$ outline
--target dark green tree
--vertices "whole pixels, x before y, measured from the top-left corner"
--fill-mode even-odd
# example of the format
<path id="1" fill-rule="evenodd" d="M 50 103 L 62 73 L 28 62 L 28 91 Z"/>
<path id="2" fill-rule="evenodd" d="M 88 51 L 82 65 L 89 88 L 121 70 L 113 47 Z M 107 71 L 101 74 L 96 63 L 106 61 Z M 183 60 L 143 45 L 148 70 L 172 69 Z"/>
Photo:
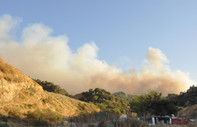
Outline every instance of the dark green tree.
<path id="1" fill-rule="evenodd" d="M 155 91 L 151 91 L 147 94 L 143 94 L 138 96 L 134 96 L 130 102 L 130 109 L 132 112 L 136 112 L 139 116 L 146 116 L 147 114 L 156 115 L 168 115 L 175 114 L 177 113 L 177 109 L 176 102 L 166 97 L 162 97 L 161 94 L 162 93 L 158 93 Z"/>
<path id="2" fill-rule="evenodd" d="M 43 87 L 43 89 L 49 92 L 52 92 L 60 94 L 67 96 L 68 96 L 68 92 L 64 89 L 59 86 L 60 85 L 55 85 L 54 83 L 46 81 L 42 81 L 39 79 L 33 79 L 34 81 Z"/>
<path id="3" fill-rule="evenodd" d="M 118 95 L 120 96 L 115 96 L 113 95 L 109 92 L 103 89 L 97 88 L 95 89 L 90 89 L 89 91 L 85 92 L 82 93 L 82 97 L 79 99 L 86 102 L 90 102 L 93 103 L 101 108 L 102 111 L 114 113 L 120 114 L 127 113 L 125 112 L 129 111 L 129 105 L 128 100 L 124 97 L 126 96 Z"/>

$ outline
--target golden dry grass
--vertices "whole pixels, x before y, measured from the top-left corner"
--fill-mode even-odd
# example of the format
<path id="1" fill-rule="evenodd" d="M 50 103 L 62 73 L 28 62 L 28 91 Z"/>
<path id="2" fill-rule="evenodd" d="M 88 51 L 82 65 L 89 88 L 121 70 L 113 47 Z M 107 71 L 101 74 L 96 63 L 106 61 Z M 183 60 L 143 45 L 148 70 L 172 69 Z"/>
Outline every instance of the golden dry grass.
<path id="1" fill-rule="evenodd" d="M 84 112 L 89 113 L 97 111 L 99 111 L 99 108 L 98 108 L 92 104 L 90 104 L 73 99 L 70 98 L 62 95 L 46 92 L 43 90 L 41 86 L 36 83 L 30 78 L 24 74 L 19 70 L 5 62 L 0 58 L 0 110 L 0 114 L 13 117 L 24 118 L 27 116 L 28 112 L 33 112 L 38 109 L 42 111 L 43 110 L 49 109 L 58 114 L 62 115 L 66 117 L 72 116 L 76 116 Z"/>
<path id="2" fill-rule="evenodd" d="M 5 81 L 14 82 L 22 82 L 26 80 L 31 80 L 26 76 L 22 73 L 22 72 L 15 68 L 11 65 L 5 62 L 4 61 L 1 57 L 0 60 L 0 80 L 3 79 L 7 80 Z"/>

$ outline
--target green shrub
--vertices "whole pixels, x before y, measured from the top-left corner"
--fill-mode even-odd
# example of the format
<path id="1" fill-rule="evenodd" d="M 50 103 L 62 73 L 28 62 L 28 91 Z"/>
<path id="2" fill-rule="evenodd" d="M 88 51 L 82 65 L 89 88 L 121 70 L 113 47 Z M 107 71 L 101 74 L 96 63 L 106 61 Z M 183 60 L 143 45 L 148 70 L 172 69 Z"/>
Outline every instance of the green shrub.
<path id="1" fill-rule="evenodd" d="M 49 96 L 48 98 L 43 98 L 42 101 L 44 104 L 48 103 L 54 106 L 56 106 L 56 105 L 53 101 L 52 97 Z"/>
<path id="2" fill-rule="evenodd" d="M 2 124 L 1 122 L 0 127 L 9 127 L 9 125 L 7 124 Z"/>
<path id="3" fill-rule="evenodd" d="M 23 94 L 19 94 L 19 98 L 23 99 L 27 99 L 26 98 Z"/>
<path id="4" fill-rule="evenodd" d="M 36 93 L 36 89 L 32 87 L 28 87 L 30 88 L 27 88 L 28 94 L 32 96 Z"/>
<path id="5" fill-rule="evenodd" d="M 27 117 L 27 119 L 31 121 L 36 125 L 39 126 L 37 125 L 43 126 L 47 125 L 54 124 L 59 121 L 62 121 L 63 118 L 64 117 L 54 112 L 49 109 L 45 109 L 41 111 L 38 109 L 33 112 L 28 112 Z"/>
<path id="6" fill-rule="evenodd" d="M 24 107 L 28 108 L 32 108 L 34 106 L 31 104 L 24 104 Z"/>

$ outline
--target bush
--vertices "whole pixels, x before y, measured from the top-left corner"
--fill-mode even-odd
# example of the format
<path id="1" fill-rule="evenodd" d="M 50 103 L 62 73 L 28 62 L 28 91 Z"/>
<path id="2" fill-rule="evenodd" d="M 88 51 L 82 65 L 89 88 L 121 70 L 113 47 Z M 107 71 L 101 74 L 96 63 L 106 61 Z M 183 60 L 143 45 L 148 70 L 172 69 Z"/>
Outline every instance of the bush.
<path id="1" fill-rule="evenodd" d="M 135 118 L 130 118 L 122 120 L 117 123 L 119 125 L 117 126 L 126 127 L 148 127 L 148 123 L 142 120 L 138 120 Z"/>
<path id="2" fill-rule="evenodd" d="M 20 92 L 19 97 L 19 98 L 24 99 L 26 99 L 26 97 L 22 94 Z"/>
<path id="3" fill-rule="evenodd" d="M 34 106 L 31 104 L 24 104 L 24 107 L 27 108 L 32 108 Z"/>
<path id="4" fill-rule="evenodd" d="M 49 109 L 45 109 L 42 111 L 41 111 L 38 109 L 33 112 L 28 112 L 27 117 L 27 119 L 31 121 L 37 126 L 47 126 L 51 124 L 54 124 L 59 121 L 62 121 L 63 118 L 64 117 L 54 112 Z"/>
<path id="5" fill-rule="evenodd" d="M 9 127 L 9 125 L 7 124 L 0 124 L 0 127 Z"/>
<path id="6" fill-rule="evenodd" d="M 35 95 L 36 91 L 36 89 L 32 87 L 30 87 L 26 89 L 28 92 L 28 94 L 32 96 Z"/>
<path id="7" fill-rule="evenodd" d="M 8 123 L 7 125 L 8 119 L 6 116 L 0 116 L 0 121 L 5 123 L 0 123 L 0 127 L 9 127 Z"/>
<path id="8" fill-rule="evenodd" d="M 130 127 L 148 127 L 148 126 L 147 122 L 140 120 L 136 120 L 138 119 L 130 118 L 132 119 L 128 119 L 130 124 Z"/>

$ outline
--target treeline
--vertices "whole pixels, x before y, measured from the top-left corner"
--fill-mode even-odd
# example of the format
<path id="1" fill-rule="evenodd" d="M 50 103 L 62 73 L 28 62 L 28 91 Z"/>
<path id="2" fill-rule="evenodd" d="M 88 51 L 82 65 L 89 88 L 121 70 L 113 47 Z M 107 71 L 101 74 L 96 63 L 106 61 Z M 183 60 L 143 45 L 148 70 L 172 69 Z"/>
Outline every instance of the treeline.
<path id="1" fill-rule="evenodd" d="M 43 87 L 43 89 L 49 92 L 52 92 L 60 94 L 67 96 L 68 96 L 68 92 L 64 89 L 60 87 L 61 86 L 54 84 L 53 82 L 43 81 L 39 80 L 41 79 L 33 79 L 34 81 Z"/>
<path id="2" fill-rule="evenodd" d="M 162 97 L 161 93 L 157 93 L 156 91 L 152 91 L 147 94 L 138 95 L 138 96 L 129 97 L 124 93 L 123 92 L 117 93 L 114 95 L 103 89 L 97 88 L 95 89 L 90 89 L 89 91 L 85 92 L 82 93 L 82 97 L 79 100 L 95 104 L 96 105 L 101 108 L 102 111 L 107 112 L 118 114 L 123 114 L 131 112 L 137 113 L 139 116 L 150 115 L 167 115 L 176 114 L 178 110 L 178 109 L 176 105 L 176 101 L 167 97 Z"/>
<path id="3" fill-rule="evenodd" d="M 161 115 L 159 116 L 165 115 L 169 115 L 176 114 L 178 110 L 177 104 L 174 100 L 167 97 L 162 97 L 162 94 L 155 91 L 151 91 L 147 94 L 144 94 L 132 97 L 132 99 L 130 101 L 130 111 L 132 112 L 136 112 L 139 116 L 154 115 Z"/>
<path id="4" fill-rule="evenodd" d="M 126 96 L 122 95 L 118 95 L 116 96 L 105 90 L 103 89 L 97 88 L 95 89 L 90 89 L 89 91 L 85 92 L 82 93 L 82 98 L 81 96 L 80 100 L 83 101 L 87 102 L 92 103 L 98 106 L 102 111 L 107 112 L 119 114 L 123 114 L 128 112 L 129 110 L 129 102 Z"/>
<path id="5" fill-rule="evenodd" d="M 185 92 L 181 92 L 179 95 L 175 94 L 169 94 L 167 97 L 163 97 L 162 94 L 155 91 L 150 91 L 149 93 L 140 95 L 128 95 L 123 92 L 117 92 L 113 94 L 103 89 L 99 88 L 92 89 L 77 95 L 80 95 L 79 100 L 94 104 L 100 108 L 102 112 L 108 113 L 112 113 L 120 115 L 121 114 L 126 114 L 130 112 L 133 112 L 140 116 L 151 115 L 166 115 L 177 114 L 178 110 L 178 107 L 184 107 L 192 105 L 197 104 L 197 87 L 193 86 L 192 86 Z M 38 79 L 32 79 L 36 82 L 43 87 L 44 90 L 68 96 L 68 92 L 64 89 L 57 85 L 51 82 L 46 81 L 42 81 Z"/>

